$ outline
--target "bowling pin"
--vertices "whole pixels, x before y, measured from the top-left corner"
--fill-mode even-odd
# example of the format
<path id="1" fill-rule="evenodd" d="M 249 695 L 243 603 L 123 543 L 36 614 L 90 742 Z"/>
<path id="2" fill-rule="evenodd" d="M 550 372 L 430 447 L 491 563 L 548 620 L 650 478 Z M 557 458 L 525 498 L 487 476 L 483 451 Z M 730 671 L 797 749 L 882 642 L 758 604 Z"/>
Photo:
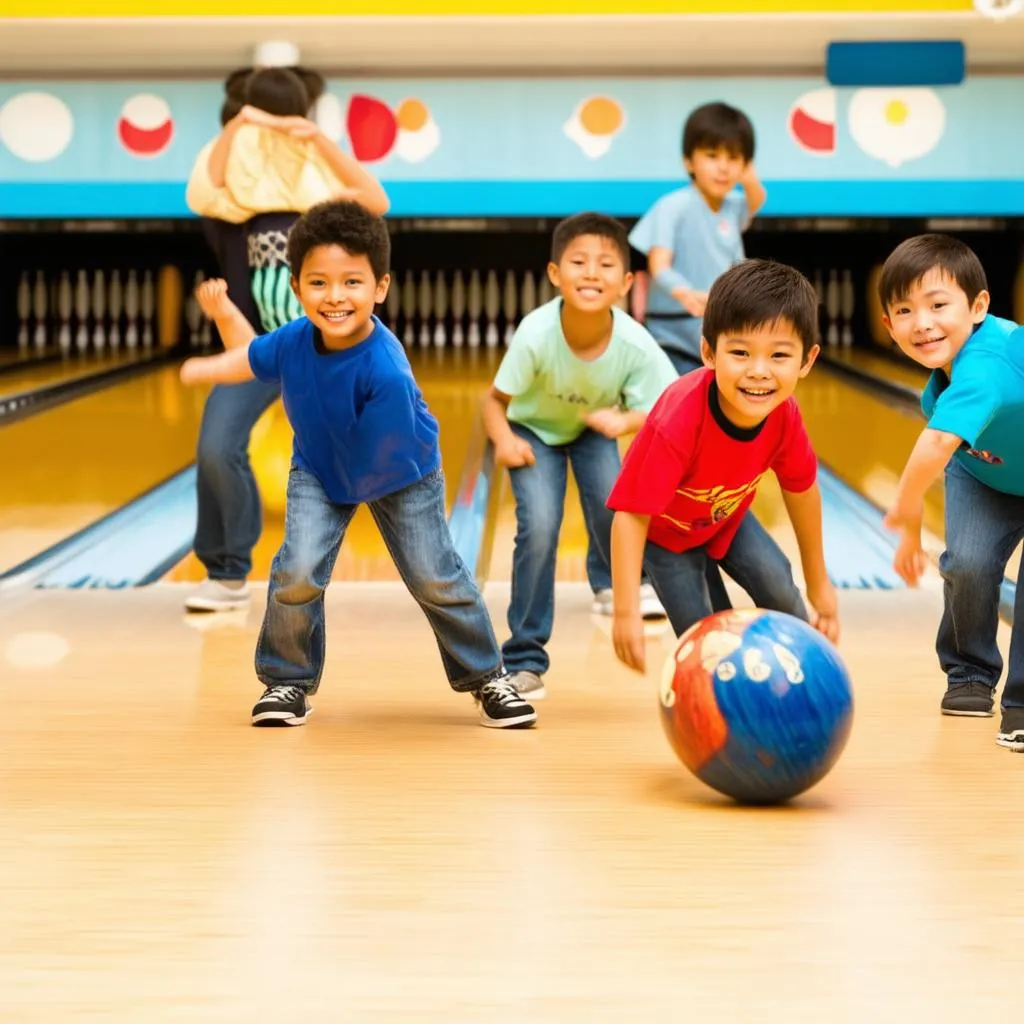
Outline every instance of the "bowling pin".
<path id="1" fill-rule="evenodd" d="M 23 354 L 27 353 L 29 346 L 29 320 L 32 309 L 32 296 L 28 273 L 24 271 L 20 276 L 17 294 L 17 309 L 19 321 L 19 328 L 17 341 L 19 353 Z"/>
<path id="2" fill-rule="evenodd" d="M 92 340 L 95 351 L 100 352 L 104 351 L 106 346 L 106 336 L 104 322 L 107 292 L 104 271 L 96 270 L 93 280 L 91 299 L 91 305 L 94 318 L 94 327 Z"/>
<path id="3" fill-rule="evenodd" d="M 43 271 L 39 270 L 36 274 L 33 292 L 33 311 L 35 322 L 33 341 L 33 345 L 37 353 L 43 352 L 46 348 L 47 336 L 47 322 L 48 304 L 46 280 Z"/>
<path id="4" fill-rule="evenodd" d="M 86 271 L 80 269 L 77 274 L 74 292 L 74 309 L 77 322 L 77 328 L 75 336 L 75 347 L 81 355 L 87 351 L 89 339 L 88 322 L 90 307 L 91 294 Z"/>
<path id="5" fill-rule="evenodd" d="M 484 310 L 486 317 L 486 329 L 484 341 L 486 348 L 497 348 L 499 338 L 496 321 L 500 310 L 500 291 L 496 272 L 493 268 L 487 273 L 484 295 Z"/>
<path id="6" fill-rule="evenodd" d="M 429 320 L 432 309 L 432 290 L 428 272 L 422 269 L 419 282 L 417 311 L 419 315 L 419 344 L 422 349 L 428 347 L 430 340 Z"/>
<path id="7" fill-rule="evenodd" d="M 393 275 L 385 301 L 385 309 L 389 328 L 397 337 L 399 332 L 399 319 L 401 308 L 401 291 L 397 276 Z"/>
<path id="8" fill-rule="evenodd" d="M 515 332 L 518 308 L 518 290 L 514 272 L 510 268 L 505 277 L 502 309 L 506 322 L 504 341 L 505 348 L 511 344 Z"/>
<path id="9" fill-rule="evenodd" d="M 155 290 L 152 272 L 147 269 L 144 273 L 140 294 L 140 310 L 142 317 L 142 330 L 141 335 L 142 345 L 145 350 L 151 350 L 154 342 L 153 325 L 153 320 L 155 312 Z"/>
<path id="10" fill-rule="evenodd" d="M 843 271 L 840 291 L 841 299 L 841 312 L 843 319 L 841 341 L 842 347 L 850 347 L 853 341 L 852 330 L 852 320 L 855 309 L 855 297 L 851 271 L 847 269 Z"/>
<path id="11" fill-rule="evenodd" d="M 447 335 L 445 323 L 448 312 L 449 297 L 447 285 L 442 271 L 438 271 L 434 284 L 433 299 L 433 311 L 435 319 L 435 325 L 433 335 L 433 343 L 435 348 L 443 348 L 447 340 Z"/>
<path id="12" fill-rule="evenodd" d="M 58 346 L 62 354 L 67 355 L 71 349 L 72 342 L 70 321 L 73 309 L 73 292 L 69 277 L 66 271 L 61 273 L 58 286 L 57 309 L 59 319 Z"/>
<path id="13" fill-rule="evenodd" d="M 457 270 L 454 274 L 451 295 L 451 310 L 453 318 L 452 345 L 457 348 L 461 348 L 465 340 L 463 325 L 463 320 L 466 310 L 466 290 L 461 271 Z"/>
<path id="14" fill-rule="evenodd" d="M 135 269 L 129 269 L 124 292 L 125 313 L 127 320 L 127 326 L 125 336 L 125 343 L 127 348 L 133 351 L 137 348 L 139 339 L 138 326 L 139 304 L 139 286 Z"/>
<path id="15" fill-rule="evenodd" d="M 828 318 L 827 343 L 830 347 L 838 346 L 839 340 L 838 320 L 841 306 L 840 289 L 837 271 L 833 268 L 829 273 L 828 283 L 826 289 L 826 310 Z"/>
<path id="16" fill-rule="evenodd" d="M 123 311 L 123 289 L 119 270 L 113 269 L 111 276 L 108 295 L 109 303 L 110 323 L 109 342 L 112 351 L 119 350 L 122 339 L 120 318 Z"/>
<path id="17" fill-rule="evenodd" d="M 533 273 L 528 270 L 524 275 L 522 285 L 520 299 L 520 312 L 521 316 L 525 316 L 537 307 L 537 293 L 536 284 Z"/>
<path id="18" fill-rule="evenodd" d="M 185 312 L 186 322 L 189 328 L 189 346 L 194 349 L 201 347 L 202 341 L 201 328 L 204 317 L 195 295 L 195 291 L 204 280 L 204 275 L 202 271 L 197 271 L 193 280 L 193 287 L 185 303 Z"/>
<path id="19" fill-rule="evenodd" d="M 555 290 L 546 272 L 541 275 L 538 291 L 538 304 L 545 305 L 553 299 L 555 294 Z"/>
<path id="20" fill-rule="evenodd" d="M 474 269 L 471 273 L 467 297 L 467 308 L 469 319 L 467 341 L 469 348 L 479 348 L 481 341 L 480 326 L 479 322 L 483 308 L 483 291 L 478 269 Z"/>
<path id="21" fill-rule="evenodd" d="M 406 348 L 412 348 L 415 341 L 415 322 L 417 298 L 415 282 L 412 269 L 406 271 L 402 289 L 403 333 L 403 343 Z"/>

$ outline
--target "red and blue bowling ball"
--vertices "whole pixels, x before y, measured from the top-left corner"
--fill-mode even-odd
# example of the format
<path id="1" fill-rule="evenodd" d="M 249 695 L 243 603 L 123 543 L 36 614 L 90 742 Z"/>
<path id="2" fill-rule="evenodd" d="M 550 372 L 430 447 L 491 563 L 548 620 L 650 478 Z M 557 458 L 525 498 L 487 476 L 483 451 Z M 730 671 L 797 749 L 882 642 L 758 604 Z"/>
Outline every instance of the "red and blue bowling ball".
<path id="1" fill-rule="evenodd" d="M 853 695 L 848 673 L 835 646 L 807 623 L 784 613 L 759 610 L 733 610 L 708 616 L 681 636 L 664 667 L 660 694 L 663 727 L 678 758 L 705 784 L 742 804 L 777 804 L 795 797 L 822 779 L 840 757 L 850 734 L 853 715 Z"/>

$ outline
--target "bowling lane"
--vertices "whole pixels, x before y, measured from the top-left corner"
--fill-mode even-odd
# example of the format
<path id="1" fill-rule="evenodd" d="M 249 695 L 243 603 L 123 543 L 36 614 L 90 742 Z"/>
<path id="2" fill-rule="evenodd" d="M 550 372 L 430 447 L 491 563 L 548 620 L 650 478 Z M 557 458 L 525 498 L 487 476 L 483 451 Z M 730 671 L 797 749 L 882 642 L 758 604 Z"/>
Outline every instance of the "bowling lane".
<path id="1" fill-rule="evenodd" d="M 0 428 L 0 462 L 5 474 L 0 493 L 0 571 L 9 569 L 102 517 L 192 462 L 206 390 L 185 388 L 179 383 L 176 366 L 165 366 Z"/>
<path id="2" fill-rule="evenodd" d="M 446 477 L 448 507 L 450 511 L 459 484 L 468 451 L 476 431 L 480 429 L 480 401 L 493 378 L 502 355 L 501 349 L 412 349 L 409 354 L 415 375 L 427 402 L 440 424 L 440 442 Z M 370 512 L 361 506 L 351 522 L 334 570 L 333 580 L 400 580 Z M 252 580 L 265 581 L 269 576 L 271 563 L 283 539 L 284 523 L 282 510 L 265 507 L 263 532 L 253 554 Z M 291 433 L 283 417 L 276 417 L 271 436 L 253 446 L 252 455 L 256 472 L 260 475 L 259 461 L 267 457 L 279 468 L 281 490 L 284 486 L 288 455 L 291 450 Z M 201 581 L 206 570 L 191 552 L 163 578 L 170 581 Z"/>
<path id="3" fill-rule="evenodd" d="M 5 370 L 0 376 L 0 400 L 18 394 L 86 378 L 105 371 L 125 366 L 142 364 L 154 358 L 154 352 L 132 351 L 122 349 L 115 352 L 106 351 L 101 353 L 71 354 L 59 360 L 40 362 L 27 361 L 16 369 Z"/>
<path id="4" fill-rule="evenodd" d="M 864 348 L 833 348 L 827 350 L 827 358 L 824 363 L 833 362 L 882 381 L 886 381 L 919 391 L 923 389 L 927 382 L 929 374 L 927 370 L 903 356 L 892 358 L 879 351 L 874 351 Z"/>

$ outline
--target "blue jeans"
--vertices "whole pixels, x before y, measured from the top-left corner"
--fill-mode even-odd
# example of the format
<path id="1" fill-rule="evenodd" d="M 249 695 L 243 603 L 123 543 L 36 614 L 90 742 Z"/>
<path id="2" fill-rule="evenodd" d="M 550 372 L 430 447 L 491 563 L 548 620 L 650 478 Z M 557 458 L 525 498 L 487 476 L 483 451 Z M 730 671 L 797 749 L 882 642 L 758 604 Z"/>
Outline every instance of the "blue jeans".
<path id="1" fill-rule="evenodd" d="M 460 692 L 476 690 L 485 682 L 503 674 L 501 655 L 483 599 L 470 572 L 454 548 L 445 515 L 445 484 L 441 468 L 409 487 L 367 504 L 404 583 L 425 614 L 435 636 L 451 689 Z M 293 464 L 289 476 L 284 540 L 272 564 L 265 617 L 257 645 L 255 661 L 257 676 L 264 685 L 295 685 L 312 695 L 319 687 L 325 656 L 324 596 L 347 527 L 359 506 L 333 504 L 314 474 Z"/>
<path id="2" fill-rule="evenodd" d="M 801 595 L 795 584 L 790 563 L 776 543 L 753 515 L 747 510 L 726 555 L 718 562 L 734 581 L 744 589 L 758 608 L 784 612 L 808 621 L 807 611 Z M 707 566 L 714 563 L 702 547 L 675 553 L 648 541 L 644 555 L 644 565 L 677 636 L 714 611 L 707 583 Z"/>
<path id="3" fill-rule="evenodd" d="M 997 644 L 1000 587 L 1008 560 L 1024 535 L 1024 498 L 996 491 L 974 478 L 953 459 L 945 471 L 945 549 L 938 564 L 944 583 L 944 611 L 937 634 L 936 651 L 950 685 L 975 681 L 995 689 L 1000 679 L 1003 663 Z M 1002 708 L 1024 706 L 1024 565 L 1018 574 L 1007 678 L 1002 697 Z"/>
<path id="4" fill-rule="evenodd" d="M 513 559 L 511 599 L 507 620 L 511 635 L 501 649 L 509 672 L 528 671 L 543 674 L 550 664 L 545 648 L 553 626 L 556 555 L 566 496 L 568 468 L 570 464 L 578 487 L 589 540 L 588 575 L 595 590 L 610 586 L 610 537 L 613 514 L 605 503 L 622 467 L 617 442 L 588 428 L 570 444 L 552 446 L 544 443 L 537 435 L 522 425 L 511 423 L 511 430 L 530 444 L 535 454 L 535 465 L 509 470 L 516 506 L 517 529 Z"/>
<path id="5" fill-rule="evenodd" d="M 244 581 L 251 571 L 252 551 L 262 531 L 262 512 L 258 488 L 252 473 L 248 453 L 250 433 L 258 419 L 280 394 L 279 386 L 253 381 L 240 384 L 216 386 L 209 395 L 204 410 L 197 451 L 197 488 L 198 510 L 194 550 L 212 580 Z"/>

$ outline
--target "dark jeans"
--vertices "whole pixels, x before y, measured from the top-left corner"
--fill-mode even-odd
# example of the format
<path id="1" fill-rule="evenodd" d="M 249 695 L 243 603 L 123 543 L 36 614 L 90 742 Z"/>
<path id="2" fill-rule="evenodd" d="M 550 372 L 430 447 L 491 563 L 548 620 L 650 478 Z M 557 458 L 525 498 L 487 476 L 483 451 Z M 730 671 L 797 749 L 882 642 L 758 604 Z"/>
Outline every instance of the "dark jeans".
<path id="1" fill-rule="evenodd" d="M 996 642 L 999 617 L 999 593 L 1008 560 L 1024 535 L 1024 498 L 999 492 L 981 483 L 952 459 L 945 472 L 945 549 L 938 564 L 944 583 L 944 611 L 937 634 L 936 651 L 950 685 L 974 681 L 996 688 L 1004 665 Z M 1024 706 L 1024 562 L 1018 575 L 1007 677 L 1001 701 L 1003 708 Z"/>
<path id="2" fill-rule="evenodd" d="M 728 551 L 719 563 L 734 581 L 744 589 L 758 608 L 785 612 L 807 621 L 808 615 L 801 595 L 794 582 L 789 561 L 773 539 L 752 514 L 746 512 Z M 707 567 L 715 564 L 701 547 L 677 554 L 648 541 L 645 549 L 644 566 L 661 601 L 677 637 L 717 609 L 713 607 L 707 583 Z"/>
<path id="3" fill-rule="evenodd" d="M 251 469 L 248 453 L 249 437 L 255 423 L 280 394 L 280 387 L 253 380 L 242 384 L 218 385 L 212 390 L 205 405 L 197 450 L 197 488 L 198 510 L 194 550 L 212 580 L 243 581 L 251 571 L 253 549 L 262 531 L 262 512 L 259 491 Z"/>

